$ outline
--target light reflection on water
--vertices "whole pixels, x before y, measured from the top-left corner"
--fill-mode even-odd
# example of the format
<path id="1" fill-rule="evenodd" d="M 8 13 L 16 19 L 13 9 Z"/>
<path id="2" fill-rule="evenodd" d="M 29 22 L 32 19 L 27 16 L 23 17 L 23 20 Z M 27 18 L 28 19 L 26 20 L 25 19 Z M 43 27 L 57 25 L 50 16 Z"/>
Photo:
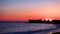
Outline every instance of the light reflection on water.
<path id="1" fill-rule="evenodd" d="M 44 30 L 41 32 L 37 32 L 38 33 L 42 33 L 42 32 L 45 33 L 48 31 L 49 33 L 48 29 L 56 29 L 58 27 L 54 24 L 47 24 L 35 23 L 0 23 L 0 33 L 4 33 L 13 32 L 26 32 L 31 31 L 34 32 L 32 31 Z M 44 31 L 46 28 L 47 31 L 46 32 Z M 36 31 L 35 33 L 32 34 L 36 34 Z"/>

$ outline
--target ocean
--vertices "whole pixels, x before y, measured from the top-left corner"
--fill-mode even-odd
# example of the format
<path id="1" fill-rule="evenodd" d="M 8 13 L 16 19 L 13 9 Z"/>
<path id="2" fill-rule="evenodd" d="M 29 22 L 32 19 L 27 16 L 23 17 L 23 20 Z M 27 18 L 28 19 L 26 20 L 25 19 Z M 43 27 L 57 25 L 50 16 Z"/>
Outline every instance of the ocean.
<path id="1" fill-rule="evenodd" d="M 52 32 L 60 28 L 60 24 L 50 24 L 38 23 L 26 23 L 22 22 L 18 23 L 14 23 L 12 22 L 13 23 L 8 22 L 10 23 L 5 22 L 5 23 L 0 22 L 0 34 L 46 34 L 50 32 Z"/>

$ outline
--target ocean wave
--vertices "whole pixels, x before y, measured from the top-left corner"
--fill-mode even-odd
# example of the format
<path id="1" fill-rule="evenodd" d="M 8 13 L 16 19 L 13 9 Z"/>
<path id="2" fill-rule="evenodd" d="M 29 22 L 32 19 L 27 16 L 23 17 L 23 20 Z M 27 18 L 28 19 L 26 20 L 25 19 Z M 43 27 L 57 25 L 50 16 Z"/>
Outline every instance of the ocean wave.
<path id="1" fill-rule="evenodd" d="M 17 25 L 17 24 L 11 26 L 8 27 L 12 27 L 13 26 L 13 28 L 0 29 L 0 33 L 4 33 L 11 32 L 20 32 L 33 31 L 39 30 L 52 29 L 57 27 L 57 26 L 53 24 L 34 24 L 26 23 L 22 24 L 22 22 L 19 26 L 21 27 L 17 28 Z M 15 25 L 16 27 L 14 27 Z"/>

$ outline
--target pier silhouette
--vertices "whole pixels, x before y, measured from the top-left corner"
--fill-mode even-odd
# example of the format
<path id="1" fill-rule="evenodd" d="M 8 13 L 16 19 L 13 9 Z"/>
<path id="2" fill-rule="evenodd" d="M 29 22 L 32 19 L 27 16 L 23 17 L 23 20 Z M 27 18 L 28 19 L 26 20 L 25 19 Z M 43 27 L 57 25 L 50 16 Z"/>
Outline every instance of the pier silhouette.
<path id="1" fill-rule="evenodd" d="M 42 21 L 41 19 L 35 20 L 29 19 L 28 23 L 46 23 L 50 24 L 48 23 L 53 24 L 59 24 L 60 22 L 60 20 L 51 20 L 53 21 L 48 20 L 44 20 Z"/>

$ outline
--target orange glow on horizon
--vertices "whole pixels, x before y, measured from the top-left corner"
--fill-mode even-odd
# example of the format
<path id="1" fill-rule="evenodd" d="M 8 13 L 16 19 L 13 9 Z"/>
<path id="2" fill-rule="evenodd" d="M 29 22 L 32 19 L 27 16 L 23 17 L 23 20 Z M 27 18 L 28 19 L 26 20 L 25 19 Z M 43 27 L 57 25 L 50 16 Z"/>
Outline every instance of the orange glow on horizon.
<path id="1" fill-rule="evenodd" d="M 26 9 L 26 7 L 22 8 L 18 7 L 20 8 L 8 8 L 10 9 L 5 8 L 4 10 L 0 12 L 0 20 L 22 20 L 35 19 L 43 19 L 48 18 L 53 19 L 60 20 L 60 5 L 55 4 L 57 5 L 53 4 L 52 5 L 44 6 L 40 7 L 42 6 L 38 6 L 34 7 L 36 6 L 31 7 L 27 7 Z M 5 12 L 4 13 L 4 11 L 5 11 Z"/>

